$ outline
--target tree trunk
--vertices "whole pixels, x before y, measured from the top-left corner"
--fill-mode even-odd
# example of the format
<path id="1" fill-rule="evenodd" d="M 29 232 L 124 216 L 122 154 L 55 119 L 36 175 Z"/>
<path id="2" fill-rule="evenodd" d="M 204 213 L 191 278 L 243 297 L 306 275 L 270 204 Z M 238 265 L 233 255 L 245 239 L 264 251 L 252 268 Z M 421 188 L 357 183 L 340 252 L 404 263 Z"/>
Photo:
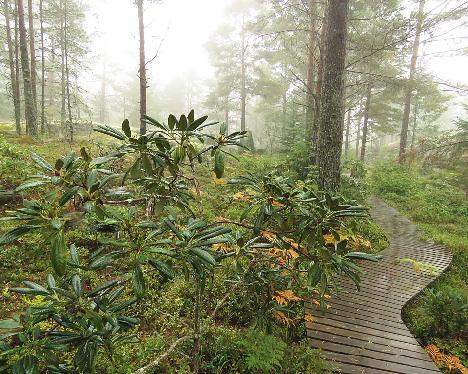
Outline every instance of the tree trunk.
<path id="1" fill-rule="evenodd" d="M 246 131 L 246 73 L 245 50 L 245 17 L 243 14 L 242 19 L 241 42 L 241 131 Z"/>
<path id="2" fill-rule="evenodd" d="M 36 68 L 36 62 L 35 43 L 34 20 L 33 15 L 32 0 L 28 0 L 28 10 L 29 32 L 29 40 L 31 60 L 31 81 L 33 101 L 34 105 L 37 111 L 37 96 L 36 75 L 37 77 Z"/>
<path id="3" fill-rule="evenodd" d="M 424 12 L 425 0 L 420 0 L 419 3 L 415 38 L 413 43 L 411 60 L 410 65 L 410 71 L 405 94 L 404 107 L 400 138 L 399 161 L 403 162 L 407 146 L 407 142 L 409 122 L 413 89 L 413 82 L 416 71 L 417 62 L 420 40 L 424 18 Z"/>
<path id="4" fill-rule="evenodd" d="M 323 89 L 321 101 L 319 138 L 318 145 L 318 184 L 321 189 L 329 191 L 338 191 L 340 186 L 340 162 L 342 150 L 343 132 L 343 114 L 344 82 L 346 51 L 348 6 L 348 0 L 329 0 L 327 20 L 326 49 L 324 63 L 324 76 Z"/>
<path id="5" fill-rule="evenodd" d="M 227 94 L 225 100 L 225 118 L 226 130 L 226 134 L 230 133 L 229 132 L 229 94 Z"/>
<path id="6" fill-rule="evenodd" d="M 41 47 L 41 133 L 44 134 L 46 125 L 45 116 L 45 56 L 44 35 L 43 4 L 43 0 L 40 0 L 40 25 Z"/>
<path id="7" fill-rule="evenodd" d="M 65 4 L 64 9 L 64 45 L 65 63 L 66 85 L 67 104 L 68 114 L 68 126 L 69 138 L 71 144 L 74 140 L 74 131 L 72 119 L 71 105 L 70 84 L 69 70 L 68 57 L 68 0 L 64 0 Z"/>
<path id="8" fill-rule="evenodd" d="M 143 118 L 146 114 L 147 108 L 147 91 L 146 63 L 145 50 L 145 41 L 144 18 L 144 11 L 143 6 L 144 0 L 135 0 L 138 8 L 139 32 L 139 69 L 140 91 L 140 135 L 146 134 L 146 123 Z"/>
<path id="9" fill-rule="evenodd" d="M 416 98 L 414 105 L 414 109 L 413 124 L 412 129 L 411 146 L 411 150 L 413 150 L 415 145 L 416 135 L 417 124 L 418 110 L 418 101 Z"/>
<path id="10" fill-rule="evenodd" d="M 367 85 L 366 99 L 364 111 L 364 119 L 362 133 L 362 140 L 361 144 L 360 161 L 364 161 L 365 157 L 367 140 L 368 127 L 369 111 L 371 102 L 372 86 L 372 82 L 370 78 Z"/>
<path id="11" fill-rule="evenodd" d="M 61 130 L 67 135 L 68 131 L 66 121 L 66 81 L 65 60 L 65 50 L 64 43 L 65 45 L 64 26 L 64 17 L 61 17 L 60 43 L 61 61 Z M 63 13 L 63 0 L 60 0 L 60 9 Z"/>
<path id="12" fill-rule="evenodd" d="M 17 135 L 21 135 L 21 117 L 19 103 L 19 96 L 17 90 L 19 88 L 16 81 L 20 78 L 16 74 L 15 69 L 14 50 L 11 32 L 10 23 L 10 7 L 9 0 L 4 0 L 4 11 L 7 43 L 9 60 L 10 74 L 12 95 L 14 108 L 16 131 Z"/>
<path id="13" fill-rule="evenodd" d="M 106 104 L 107 83 L 106 76 L 106 62 L 104 61 L 103 65 L 103 69 L 101 85 L 100 101 L 99 120 L 100 123 L 105 123 L 106 119 L 106 111 L 107 113 Z"/>
<path id="14" fill-rule="evenodd" d="M 25 23 L 23 0 L 18 0 L 18 17 L 19 25 L 20 43 L 21 63 L 24 85 L 23 83 L 25 102 L 26 124 L 28 135 L 37 135 L 36 110 L 34 103 L 32 91 L 31 77 L 29 63 L 29 58 L 27 44 L 26 28 Z"/>
<path id="15" fill-rule="evenodd" d="M 309 0 L 309 27 L 308 46 L 307 65 L 306 88 L 306 127 L 310 135 L 310 148 L 311 160 L 316 158 L 315 157 L 317 138 L 317 123 L 314 119 L 315 113 L 314 80 L 315 54 L 316 39 L 315 36 L 316 29 L 315 20 L 315 15 L 313 10 L 316 5 L 314 0 Z"/>
<path id="16" fill-rule="evenodd" d="M 350 132 L 351 116 L 351 109 L 353 108 L 349 108 L 347 112 L 346 128 L 345 133 L 345 149 L 344 154 L 345 152 L 345 158 L 347 158 L 348 157 L 350 141 L 349 143 Z"/>
<path id="17" fill-rule="evenodd" d="M 316 142 L 312 142 L 311 157 L 311 164 L 316 165 L 317 161 L 318 143 L 320 127 L 319 126 L 320 119 L 321 99 L 322 89 L 324 74 L 324 63 L 326 48 L 326 40 L 327 20 L 326 13 L 323 19 L 320 36 L 320 52 L 317 70 L 317 83 L 315 89 L 315 111 L 313 119 L 313 124 L 312 128 L 315 129 L 315 134 Z"/>
<path id="18" fill-rule="evenodd" d="M 14 0 L 15 9 L 14 30 L 14 42 L 15 48 L 14 52 L 15 56 L 15 73 L 16 79 L 15 83 L 16 85 L 14 90 L 16 95 L 16 100 L 18 104 L 18 109 L 20 125 L 20 132 L 21 130 L 21 100 L 20 79 L 21 81 L 20 72 L 20 67 L 19 34 L 19 28 L 18 11 L 18 7 L 17 0 Z"/>

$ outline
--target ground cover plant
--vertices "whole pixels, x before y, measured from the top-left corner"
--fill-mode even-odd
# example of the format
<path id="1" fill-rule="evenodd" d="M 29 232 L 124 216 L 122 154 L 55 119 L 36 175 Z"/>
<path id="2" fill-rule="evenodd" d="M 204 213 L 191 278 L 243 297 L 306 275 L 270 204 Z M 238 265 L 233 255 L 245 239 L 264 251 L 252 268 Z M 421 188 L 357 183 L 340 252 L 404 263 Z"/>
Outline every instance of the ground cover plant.
<path id="1" fill-rule="evenodd" d="M 19 295 L 26 308 L 21 312 L 10 310 L 11 316 L 1 322 L 1 369 L 18 373 L 48 370 L 52 373 L 157 371 L 168 372 L 265 372 L 280 369 L 286 372 L 330 371 L 329 367 L 317 353 L 301 342 L 304 337 L 303 321 L 312 318 L 303 312 L 302 301 L 314 294 L 325 310 L 325 296 L 334 290 L 336 276 L 345 275 L 359 285 L 360 269 L 353 261 L 360 259 L 376 261 L 378 257 L 361 251 L 352 233 L 352 225 L 368 215 L 365 207 L 319 191 L 312 181 L 297 181 L 273 173 L 240 175 L 224 181 L 226 157 L 236 162 L 232 147 L 241 147 L 242 132 L 226 133 L 226 127 L 207 122 L 207 117 L 195 118 L 193 111 L 176 119 L 172 114 L 165 123 L 144 117 L 153 130 L 142 136 L 134 135 L 127 120 L 123 122 L 121 131 L 101 125 L 95 131 L 116 140 L 94 157 L 86 147 L 61 157 L 52 163 L 35 153 L 31 155 L 37 171 L 14 190 L 24 196 L 22 206 L 4 212 L 2 219 L 11 228 L 0 237 L 3 254 L 28 252 L 46 278 L 26 277 L 20 285 L 16 277 L 4 291 L 4 297 L 14 299 Z M 215 186 L 233 193 L 223 210 L 205 203 L 203 182 L 208 180 Z M 292 365 L 284 365 L 284 358 L 291 353 L 297 358 Z M 213 215 L 213 207 L 228 216 Z M 140 352 L 138 342 L 145 342 L 145 350 Z M 216 132 L 201 131 L 216 126 Z M 119 366 L 108 365 L 121 359 Z"/>

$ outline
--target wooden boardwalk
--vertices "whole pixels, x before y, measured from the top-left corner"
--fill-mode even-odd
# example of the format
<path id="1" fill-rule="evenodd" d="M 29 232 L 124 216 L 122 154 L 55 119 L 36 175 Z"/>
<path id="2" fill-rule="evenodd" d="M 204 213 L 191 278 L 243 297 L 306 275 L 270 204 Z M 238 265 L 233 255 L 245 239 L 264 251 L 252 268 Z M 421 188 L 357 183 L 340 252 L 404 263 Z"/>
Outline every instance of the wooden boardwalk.
<path id="1" fill-rule="evenodd" d="M 307 311 L 315 316 L 315 320 L 307 325 L 307 332 L 313 346 L 322 350 L 326 356 L 336 362 L 339 373 L 380 374 L 392 373 L 407 374 L 433 374 L 441 372 L 411 334 L 401 319 L 401 310 L 406 303 L 436 278 L 436 276 L 416 272 L 411 264 L 398 262 L 403 258 L 410 258 L 416 261 L 432 265 L 441 271 L 445 270 L 451 262 L 452 257 L 449 251 L 436 244 L 419 240 L 415 225 L 381 200 L 374 198 L 371 201 L 371 215 L 384 230 L 390 242 L 389 247 L 382 251 L 383 258 L 379 263 L 367 262 L 360 263 L 366 273 L 362 276 L 361 291 L 357 291 L 355 286 L 348 279 L 339 282 L 343 289 L 329 301 L 329 308 L 325 316 L 310 304 L 306 305 Z"/>

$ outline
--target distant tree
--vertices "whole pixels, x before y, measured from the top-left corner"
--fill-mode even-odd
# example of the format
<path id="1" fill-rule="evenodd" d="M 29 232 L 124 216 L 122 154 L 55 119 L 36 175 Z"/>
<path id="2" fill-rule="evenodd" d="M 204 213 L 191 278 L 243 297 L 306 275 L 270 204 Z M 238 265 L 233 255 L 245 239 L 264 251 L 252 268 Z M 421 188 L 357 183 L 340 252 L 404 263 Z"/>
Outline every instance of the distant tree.
<path id="1" fill-rule="evenodd" d="M 135 3 L 138 9 L 139 36 L 139 69 L 140 91 L 140 135 L 146 134 L 146 123 L 143 118 L 146 114 L 147 106 L 147 87 L 146 68 L 145 45 L 145 37 L 144 14 L 144 0 L 136 0 Z"/>
<path id="2" fill-rule="evenodd" d="M 37 91 L 36 78 L 37 74 L 36 63 L 35 38 L 34 23 L 34 17 L 33 4 L 32 0 L 28 0 L 28 13 L 29 35 L 29 41 L 31 61 L 31 84 L 32 90 L 33 102 L 37 110 Z"/>
<path id="3" fill-rule="evenodd" d="M 425 0 L 419 0 L 419 7 L 417 16 L 417 20 L 415 36 L 412 48 L 409 77 L 406 89 L 404 101 L 404 108 L 403 115 L 400 138 L 399 158 L 401 163 L 403 161 L 407 146 L 407 140 L 409 123 L 411 106 L 411 101 L 413 93 L 413 80 L 416 72 L 418 55 L 421 35 L 423 29 Z"/>
<path id="4" fill-rule="evenodd" d="M 329 0 L 327 15 L 326 47 L 324 57 L 324 78 L 321 102 L 319 136 L 317 157 L 319 173 L 318 178 L 318 184 L 323 190 L 337 191 L 340 186 L 340 161 L 342 149 L 344 81 L 345 68 L 348 12 L 348 0 Z"/>
<path id="5" fill-rule="evenodd" d="M 9 62 L 10 74 L 11 88 L 14 107 L 15 121 L 16 128 L 16 132 L 19 136 L 21 133 L 21 116 L 20 107 L 19 86 L 16 81 L 19 79 L 15 70 L 15 59 L 14 42 L 16 45 L 16 41 L 12 41 L 12 36 L 10 24 L 10 12 L 11 12 L 9 0 L 3 0 L 4 9 L 6 36 Z"/>
<path id="6" fill-rule="evenodd" d="M 23 79 L 23 83 L 25 103 L 26 123 L 26 127 L 28 135 L 37 135 L 36 109 L 34 103 L 34 99 L 32 90 L 31 76 L 27 43 L 27 38 L 25 22 L 23 0 L 17 0 L 18 8 L 19 31 L 20 41 L 21 64 Z"/>

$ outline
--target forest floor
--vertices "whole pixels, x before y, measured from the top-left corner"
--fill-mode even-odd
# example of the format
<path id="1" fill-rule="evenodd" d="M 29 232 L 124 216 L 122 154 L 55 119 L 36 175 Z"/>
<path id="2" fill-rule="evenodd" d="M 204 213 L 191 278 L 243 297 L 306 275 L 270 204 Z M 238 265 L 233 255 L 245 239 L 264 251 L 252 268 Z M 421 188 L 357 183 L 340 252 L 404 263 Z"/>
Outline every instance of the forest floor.
<path id="1" fill-rule="evenodd" d="M 468 206 L 465 194 L 457 181 L 458 175 L 444 169 L 431 170 L 425 174 L 418 170 L 399 167 L 392 162 L 373 164 L 366 178 L 359 181 L 345 178 L 343 195 L 363 202 L 372 193 L 378 195 L 413 220 L 425 234 L 425 239 L 430 238 L 444 245 L 454 253 L 454 260 L 450 268 L 431 288 L 424 292 L 405 309 L 404 318 L 411 331 L 425 347 L 433 343 L 444 353 L 458 357 L 464 365 L 468 367 L 466 315 L 468 295 L 467 259 L 468 245 Z M 2 201 L 2 190 L 12 190 L 26 177 L 37 172 L 30 159 L 31 152 L 38 153 L 51 162 L 72 150 L 78 153 L 82 146 L 88 147 L 97 155 L 109 144 L 99 136 L 79 137 L 73 145 L 57 140 L 35 140 L 29 137 L 14 137 L 8 127 L 0 125 L 0 212 L 15 207 L 20 200 Z M 49 270 L 49 261 L 37 236 L 33 235 L 19 245 L 0 249 L 0 316 L 10 316 L 26 303 L 26 299 L 9 293 L 7 288 L 18 285 L 23 279 L 43 280 Z M 207 204 L 204 212 L 206 219 L 237 216 L 241 213 L 232 204 L 234 192 L 224 179 L 216 180 L 207 168 L 201 175 L 205 187 L 203 194 Z M 172 332 L 182 321 L 176 318 L 163 318 L 155 312 L 156 308 L 167 310 L 176 314 L 184 307 L 180 294 L 186 293 L 183 283 L 176 283 L 165 295 L 159 291 L 149 297 L 148 306 L 154 309 L 139 316 L 145 321 L 152 321 L 153 325 L 159 323 L 163 326 L 162 331 Z M 226 175 L 233 176 L 244 171 L 259 174 L 274 169 L 289 175 L 295 174 L 294 161 L 279 155 L 259 155 L 245 154 L 240 157 L 238 162 L 227 162 Z M 123 363 L 121 369 L 109 372 L 116 373 L 125 373 L 138 367 L 138 363 L 148 361 L 168 343 L 167 339 L 152 333 L 147 323 L 144 333 L 145 349 L 127 349 L 118 359 Z M 354 228 L 370 246 L 362 250 L 378 252 L 388 245 L 382 231 L 373 221 L 356 222 Z M 317 372 L 328 372 L 327 365 L 320 356 L 315 356 Z M 233 330 L 227 329 L 217 331 L 225 338 L 233 336 Z M 12 227 L 3 223 L 0 231 L 3 232 Z M 214 290 L 215 294 L 222 294 L 223 290 Z M 440 361 L 438 365 L 442 367 L 447 363 Z M 76 233 L 78 241 L 83 233 Z"/>

